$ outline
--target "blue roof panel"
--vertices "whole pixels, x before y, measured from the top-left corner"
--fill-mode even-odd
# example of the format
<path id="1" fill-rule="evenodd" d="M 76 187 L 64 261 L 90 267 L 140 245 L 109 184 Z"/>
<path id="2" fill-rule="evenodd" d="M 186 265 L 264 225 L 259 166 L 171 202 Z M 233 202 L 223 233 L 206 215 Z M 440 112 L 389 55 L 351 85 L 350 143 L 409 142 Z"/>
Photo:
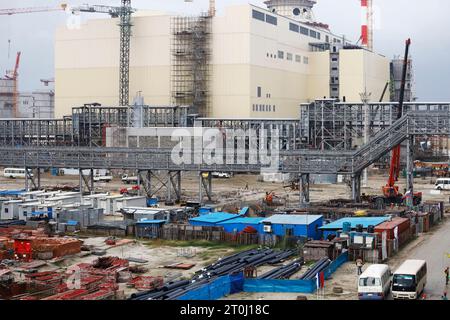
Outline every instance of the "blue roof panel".
<path id="1" fill-rule="evenodd" d="M 263 220 L 262 223 L 266 222 L 274 224 L 281 224 L 302 225 L 308 225 L 313 223 L 317 220 L 322 218 L 322 215 L 289 215 L 277 214 Z"/>
<path id="2" fill-rule="evenodd" d="M 349 222 L 351 224 L 351 228 L 356 228 L 356 225 L 360 224 L 363 225 L 363 228 L 366 228 L 371 225 L 376 226 L 390 219 L 387 217 L 349 217 L 347 218 L 343 218 L 335 221 L 329 224 L 320 227 L 320 229 L 325 230 L 331 230 L 342 229 L 345 222 Z"/>
<path id="3" fill-rule="evenodd" d="M 216 212 L 210 214 L 204 215 L 190 219 L 189 221 L 197 222 L 214 223 L 218 223 L 238 217 L 239 217 L 239 215 L 222 212 Z"/>
<path id="4" fill-rule="evenodd" d="M 220 224 L 258 224 L 263 220 L 266 218 L 249 217 L 251 218 L 241 217 L 240 217 L 233 219 L 229 220 L 219 223 Z"/>

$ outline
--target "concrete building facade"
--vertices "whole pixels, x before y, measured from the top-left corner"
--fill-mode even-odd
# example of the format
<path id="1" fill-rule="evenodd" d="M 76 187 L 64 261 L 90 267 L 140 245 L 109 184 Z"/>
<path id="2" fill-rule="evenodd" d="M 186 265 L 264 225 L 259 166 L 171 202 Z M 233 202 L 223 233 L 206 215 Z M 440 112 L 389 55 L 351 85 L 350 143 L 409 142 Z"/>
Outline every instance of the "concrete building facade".
<path id="1" fill-rule="evenodd" d="M 334 97 L 357 102 L 361 100 L 359 94 L 367 90 L 377 101 L 390 77 L 389 60 L 381 55 L 359 48 L 322 27 L 280 15 L 275 12 L 251 5 L 235 5 L 227 7 L 224 13 L 211 18 L 211 25 L 209 103 L 208 112 L 202 116 L 237 118 L 294 118 L 299 116 L 299 104 L 325 97 Z M 112 106 L 118 105 L 119 30 L 116 19 L 89 20 L 78 30 L 69 30 L 64 27 L 59 28 L 56 35 L 55 74 L 56 116 L 61 117 L 70 114 L 72 107 L 94 102 Z M 172 92 L 173 36 L 172 16 L 162 14 L 137 14 L 133 18 L 133 31 L 131 47 L 130 84 L 131 98 L 140 91 L 147 105 L 166 105 L 174 103 Z"/>

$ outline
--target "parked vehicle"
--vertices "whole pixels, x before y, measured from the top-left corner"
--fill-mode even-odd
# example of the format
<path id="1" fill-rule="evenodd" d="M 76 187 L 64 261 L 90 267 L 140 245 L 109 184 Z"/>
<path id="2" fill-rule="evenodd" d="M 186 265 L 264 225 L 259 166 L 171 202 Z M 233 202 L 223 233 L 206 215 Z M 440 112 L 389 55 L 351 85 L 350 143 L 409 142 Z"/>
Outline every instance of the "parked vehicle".
<path id="1" fill-rule="evenodd" d="M 94 175 L 94 181 L 99 182 L 111 182 L 113 179 L 113 177 L 109 175 Z"/>
<path id="2" fill-rule="evenodd" d="M 137 184 L 138 182 L 138 177 L 136 176 L 129 176 L 128 174 L 124 174 L 121 179 L 123 183 L 130 184 L 132 183 Z"/>
<path id="3" fill-rule="evenodd" d="M 413 300 L 417 299 L 424 290 L 427 280 L 427 265 L 426 261 L 422 260 L 406 260 L 395 272 L 393 276 L 392 283 L 392 297 L 395 299 L 406 299 Z"/>
<path id="4" fill-rule="evenodd" d="M 450 190 L 450 178 L 438 178 L 435 184 L 435 189 L 438 190 Z"/>
<path id="5" fill-rule="evenodd" d="M 388 265 L 382 264 L 375 264 L 370 266 L 359 276 L 358 287 L 358 296 L 360 300 L 384 300 L 388 295 L 390 291 L 391 285 L 391 271 Z"/>
<path id="6" fill-rule="evenodd" d="M 4 171 L 4 177 L 11 178 L 11 179 L 16 178 L 25 178 L 26 176 L 26 169 L 16 168 L 5 168 Z M 30 168 L 29 170 L 28 168 L 29 176 L 33 177 L 33 173 L 32 175 Z"/>
<path id="7" fill-rule="evenodd" d="M 212 172 L 212 177 L 215 178 L 227 178 L 227 179 L 232 177 L 232 174 L 228 172 Z"/>

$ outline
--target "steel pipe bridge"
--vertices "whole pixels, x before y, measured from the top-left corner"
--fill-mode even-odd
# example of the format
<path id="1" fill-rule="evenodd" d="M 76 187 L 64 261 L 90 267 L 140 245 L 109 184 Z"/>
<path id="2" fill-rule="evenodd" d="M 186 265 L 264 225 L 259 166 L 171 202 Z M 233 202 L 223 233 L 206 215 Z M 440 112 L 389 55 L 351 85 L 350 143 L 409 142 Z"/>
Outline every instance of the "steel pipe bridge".
<path id="1" fill-rule="evenodd" d="M 173 149 L 148 149 L 64 146 L 26 146 L 0 145 L 0 166 L 27 168 L 35 170 L 36 174 L 27 174 L 26 185 L 27 189 L 40 187 L 40 169 L 51 168 L 80 168 L 80 191 L 83 192 L 83 181 L 89 192 L 93 192 L 93 169 L 119 169 L 134 170 L 139 173 L 142 178 L 141 183 L 151 189 L 151 184 L 146 177 L 151 177 L 153 172 L 160 171 L 168 171 L 168 178 L 164 185 L 174 192 L 169 193 L 179 195 L 181 190 L 180 183 L 175 181 L 173 177 L 180 179 L 180 172 L 199 172 L 199 185 L 200 195 L 206 194 L 210 200 L 211 190 L 211 175 L 203 174 L 218 171 L 241 173 L 246 172 L 260 173 L 266 166 L 260 163 L 252 164 L 247 163 L 241 164 L 237 161 L 227 164 L 207 164 L 203 161 L 194 164 L 182 163 L 175 163 L 172 159 Z M 359 201 L 361 175 L 362 171 L 385 155 L 396 146 L 406 140 L 408 145 L 407 161 L 408 183 L 409 189 L 413 188 L 412 172 L 413 168 L 413 137 L 419 135 L 429 135 L 446 136 L 450 135 L 450 110 L 440 111 L 410 111 L 387 128 L 375 134 L 368 143 L 354 151 L 336 150 L 285 149 L 279 151 L 279 163 L 274 167 L 282 172 L 299 175 L 301 203 L 309 202 L 309 175 L 314 174 L 344 174 L 352 177 L 352 193 L 355 201 Z M 203 149 L 198 152 L 192 152 L 191 159 L 202 158 Z M 82 173 L 84 169 L 90 169 L 90 178 L 84 178 Z M 247 161 L 251 155 L 249 150 L 242 151 Z M 146 193 L 151 196 L 151 191 Z"/>

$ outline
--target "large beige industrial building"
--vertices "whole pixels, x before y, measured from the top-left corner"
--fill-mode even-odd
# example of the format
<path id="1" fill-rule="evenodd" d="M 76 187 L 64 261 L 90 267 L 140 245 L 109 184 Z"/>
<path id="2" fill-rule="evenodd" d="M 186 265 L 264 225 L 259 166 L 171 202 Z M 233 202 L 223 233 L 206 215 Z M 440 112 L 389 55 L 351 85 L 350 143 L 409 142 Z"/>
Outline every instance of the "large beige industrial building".
<path id="1" fill-rule="evenodd" d="M 291 8 L 294 14 L 290 16 L 285 13 L 290 11 L 283 6 L 284 16 L 277 14 L 276 5 L 269 6 L 269 10 L 250 5 L 236 5 L 227 7 L 223 14 L 212 17 L 199 18 L 193 23 L 191 18 L 175 18 L 169 15 L 158 13 L 138 12 L 133 15 L 133 28 L 130 64 L 130 92 L 131 100 L 139 91 L 148 105 L 186 104 L 186 96 L 204 105 L 200 113 L 209 117 L 246 118 L 291 118 L 299 116 L 299 104 L 325 97 L 334 97 L 357 102 L 361 101 L 360 94 L 366 91 L 371 93 L 372 100 L 378 101 L 390 77 L 390 61 L 386 57 L 351 44 L 346 40 L 329 31 L 326 26 L 303 18 L 296 18 L 295 0 Z M 90 20 L 77 30 L 69 30 L 64 26 L 57 29 L 55 70 L 56 84 L 56 118 L 70 114 L 72 107 L 94 102 L 114 107 L 118 103 L 119 63 L 119 30 L 117 19 Z M 207 65 L 193 81 L 192 74 L 196 67 L 196 63 L 186 65 L 186 61 L 195 60 L 198 55 L 203 55 Z M 197 41 L 201 45 L 183 43 L 182 37 L 186 35 L 186 30 L 206 39 Z M 192 30 L 203 23 L 207 24 L 198 35 Z M 389 93 L 383 99 L 389 100 Z"/>

